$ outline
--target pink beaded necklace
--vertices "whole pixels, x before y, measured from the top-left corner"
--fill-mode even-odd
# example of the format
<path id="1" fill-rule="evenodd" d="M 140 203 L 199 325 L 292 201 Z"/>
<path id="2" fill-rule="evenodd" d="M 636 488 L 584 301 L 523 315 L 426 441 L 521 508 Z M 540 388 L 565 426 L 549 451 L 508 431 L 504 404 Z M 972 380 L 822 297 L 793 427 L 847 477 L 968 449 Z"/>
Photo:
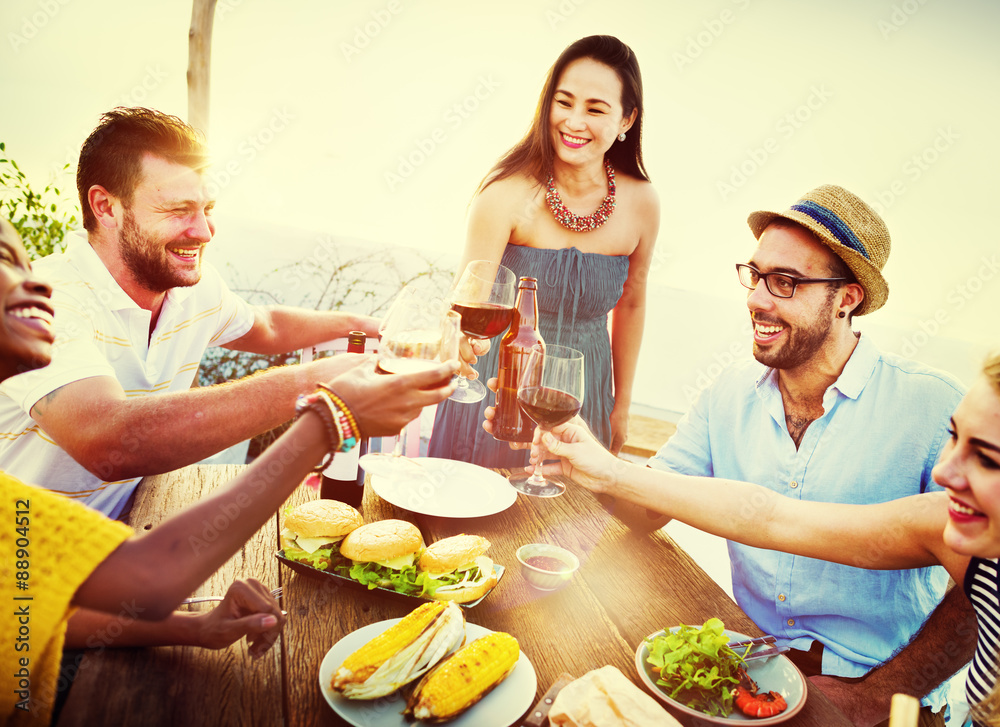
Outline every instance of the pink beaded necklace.
<path id="1" fill-rule="evenodd" d="M 567 229 L 576 232 L 585 232 L 597 229 L 607 222 L 616 207 L 614 169 L 609 159 L 605 159 L 605 167 L 607 175 L 608 193 L 599 207 L 595 212 L 587 216 L 577 216 L 565 207 L 555 186 L 554 177 L 550 174 L 547 181 L 546 201 L 557 222 Z"/>

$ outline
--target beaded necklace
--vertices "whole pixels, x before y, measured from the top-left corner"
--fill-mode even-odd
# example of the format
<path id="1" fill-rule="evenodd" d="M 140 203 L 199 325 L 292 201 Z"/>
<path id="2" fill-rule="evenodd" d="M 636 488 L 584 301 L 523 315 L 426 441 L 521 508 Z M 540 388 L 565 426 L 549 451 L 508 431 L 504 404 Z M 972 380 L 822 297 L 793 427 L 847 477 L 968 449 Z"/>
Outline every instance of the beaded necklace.
<path id="1" fill-rule="evenodd" d="M 550 174 L 547 181 L 546 201 L 557 222 L 567 229 L 576 232 L 585 232 L 597 229 L 607 222 L 616 207 L 614 169 L 609 159 L 605 159 L 605 166 L 607 177 L 608 193 L 599 207 L 595 212 L 587 216 L 577 216 L 565 207 L 555 186 L 554 177 Z"/>

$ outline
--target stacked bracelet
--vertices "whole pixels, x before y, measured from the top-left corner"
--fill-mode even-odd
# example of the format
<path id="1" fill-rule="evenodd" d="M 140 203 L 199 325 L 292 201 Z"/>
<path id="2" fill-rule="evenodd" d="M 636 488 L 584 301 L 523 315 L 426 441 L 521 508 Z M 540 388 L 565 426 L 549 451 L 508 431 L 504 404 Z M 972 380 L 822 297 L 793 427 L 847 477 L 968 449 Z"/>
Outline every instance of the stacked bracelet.
<path id="1" fill-rule="evenodd" d="M 321 418 L 327 431 L 329 442 L 329 450 L 323 460 L 313 471 L 320 472 L 328 466 L 335 452 L 348 452 L 360 441 L 361 433 L 354 415 L 340 397 L 327 386 L 320 384 L 316 391 L 308 395 L 301 395 L 297 398 L 295 408 L 297 417 L 307 411 L 312 411 Z"/>
<path id="2" fill-rule="evenodd" d="M 339 451 L 343 444 L 343 437 L 333 412 L 333 408 L 316 393 L 308 395 L 301 395 L 297 398 L 295 406 L 296 415 L 300 416 L 307 411 L 315 413 L 322 421 L 327 432 L 329 445 L 327 453 L 314 471 L 321 472 L 329 464 L 334 452 Z"/>
<path id="3" fill-rule="evenodd" d="M 319 383 L 319 389 L 326 393 L 336 406 L 339 411 L 346 419 L 350 427 L 353 438 L 357 441 L 361 440 L 362 434 L 360 428 L 356 419 L 344 401 L 327 385 Z"/>
<path id="4" fill-rule="evenodd" d="M 317 389 L 316 393 L 326 404 L 339 430 L 341 443 L 339 451 L 345 452 L 350 450 L 357 443 L 358 439 L 355 435 L 355 433 L 340 407 L 332 398 L 327 391 L 321 389 Z"/>

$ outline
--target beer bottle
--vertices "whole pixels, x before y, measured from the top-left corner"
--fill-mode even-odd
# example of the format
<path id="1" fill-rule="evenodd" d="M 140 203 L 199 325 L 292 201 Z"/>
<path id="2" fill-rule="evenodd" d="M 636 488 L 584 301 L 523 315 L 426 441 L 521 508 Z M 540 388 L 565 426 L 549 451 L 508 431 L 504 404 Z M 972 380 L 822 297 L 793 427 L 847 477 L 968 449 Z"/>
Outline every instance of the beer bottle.
<path id="1" fill-rule="evenodd" d="M 517 392 L 523 370 L 532 349 L 539 347 L 544 350 L 544 342 L 538 331 L 537 279 L 529 277 L 520 277 L 516 301 L 510 328 L 501 340 L 499 354 L 498 386 L 496 394 L 496 409 L 493 424 L 493 438 L 504 441 L 531 442 L 535 423 L 523 413 L 518 403 Z"/>
<path id="2" fill-rule="evenodd" d="M 349 452 L 339 452 L 334 455 L 330 463 L 321 473 L 320 494 L 321 498 L 340 500 L 360 510 L 363 498 L 365 473 L 359 466 L 359 458 L 368 450 L 368 440 L 364 439 Z M 348 336 L 347 353 L 365 353 L 366 333 L 358 331 L 351 331 Z"/>

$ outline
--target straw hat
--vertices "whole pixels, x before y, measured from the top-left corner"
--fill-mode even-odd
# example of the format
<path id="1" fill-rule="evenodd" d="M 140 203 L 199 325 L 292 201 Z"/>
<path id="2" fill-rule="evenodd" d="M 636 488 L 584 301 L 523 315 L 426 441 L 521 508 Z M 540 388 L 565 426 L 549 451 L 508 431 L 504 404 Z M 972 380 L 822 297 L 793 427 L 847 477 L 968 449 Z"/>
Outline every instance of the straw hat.
<path id="1" fill-rule="evenodd" d="M 759 211 L 749 214 L 748 223 L 754 235 L 758 239 L 766 227 L 779 217 L 790 220 L 814 232 L 822 242 L 844 261 L 866 293 L 862 304 L 854 311 L 854 315 L 863 315 L 879 309 L 887 300 L 889 291 L 888 285 L 881 273 L 890 253 L 890 236 L 884 222 L 875 211 L 862 200 L 844 188 L 833 185 L 823 185 L 809 192 L 784 212 Z"/>

